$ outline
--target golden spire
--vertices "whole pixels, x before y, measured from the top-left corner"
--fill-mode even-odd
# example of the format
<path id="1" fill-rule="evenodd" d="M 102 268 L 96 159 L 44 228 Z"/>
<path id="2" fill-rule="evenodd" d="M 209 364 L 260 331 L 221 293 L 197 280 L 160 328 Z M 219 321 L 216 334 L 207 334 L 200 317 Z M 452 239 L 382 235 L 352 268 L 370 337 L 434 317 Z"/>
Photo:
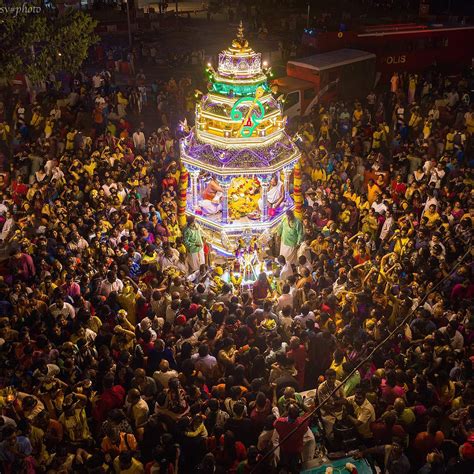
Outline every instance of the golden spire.
<path id="1" fill-rule="evenodd" d="M 237 36 L 232 43 L 232 47 L 240 49 L 243 50 L 248 48 L 248 42 L 244 37 L 244 30 L 243 23 L 244 22 L 240 21 L 237 31 Z"/>
<path id="2" fill-rule="evenodd" d="M 244 29 L 242 19 L 239 24 L 239 26 L 237 32 L 237 39 L 238 39 L 240 43 L 242 43 L 244 39 Z"/>

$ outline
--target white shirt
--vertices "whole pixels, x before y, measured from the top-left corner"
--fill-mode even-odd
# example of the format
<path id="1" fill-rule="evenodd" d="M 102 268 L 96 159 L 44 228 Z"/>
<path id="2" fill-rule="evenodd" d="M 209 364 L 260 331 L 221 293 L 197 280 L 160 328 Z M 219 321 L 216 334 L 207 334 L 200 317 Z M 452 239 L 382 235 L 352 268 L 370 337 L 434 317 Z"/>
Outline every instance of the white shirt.
<path id="1" fill-rule="evenodd" d="M 64 174 L 62 170 L 58 167 L 55 167 L 52 171 L 52 179 L 55 179 L 59 181 L 63 179 L 64 178 Z"/>
<path id="2" fill-rule="evenodd" d="M 315 321 L 315 315 L 313 311 L 309 311 L 309 313 L 305 316 L 301 314 L 296 316 L 294 319 L 294 321 L 298 323 L 300 326 L 305 327 L 307 321 L 312 320 L 310 321 Z"/>
<path id="3" fill-rule="evenodd" d="M 383 201 L 379 203 L 375 202 L 374 201 L 371 207 L 372 207 L 372 209 L 379 214 L 385 213 L 387 211 L 387 207 L 384 203 Z"/>
<path id="4" fill-rule="evenodd" d="M 69 242 L 67 246 L 69 250 L 74 251 L 84 251 L 87 247 L 88 249 L 89 245 L 87 241 L 82 237 L 80 237 L 77 242 L 71 241 Z"/>
<path id="5" fill-rule="evenodd" d="M 172 310 L 171 305 L 168 305 L 166 309 L 165 316 L 165 321 L 171 324 L 173 324 L 175 320 L 177 312 L 178 311 L 173 309 Z"/>
<path id="6" fill-rule="evenodd" d="M 0 240 L 4 240 L 8 235 L 12 229 L 15 224 L 15 222 L 13 218 L 10 218 L 6 219 L 3 225 L 2 230 L 0 234 Z"/>
<path id="7" fill-rule="evenodd" d="M 200 357 L 198 353 L 191 355 L 191 358 L 194 362 L 197 370 L 201 370 L 205 372 L 214 369 L 217 365 L 217 361 L 215 357 L 209 354 L 204 357 Z"/>
<path id="8" fill-rule="evenodd" d="M 297 251 L 297 256 L 298 258 L 301 256 L 305 256 L 308 262 L 312 261 L 311 260 L 311 252 L 310 247 L 305 241 L 301 243 Z"/>
<path id="9" fill-rule="evenodd" d="M 435 184 L 435 188 L 438 189 L 441 187 L 441 182 L 444 177 L 446 173 L 445 173 L 444 169 L 440 169 L 436 167 L 431 170 L 431 174 L 429 183 L 433 183 Z"/>
<path id="10" fill-rule="evenodd" d="M 393 217 L 388 217 L 384 222 L 381 229 L 380 235 L 380 239 L 383 240 L 387 237 L 391 230 L 394 224 L 394 220 Z"/>
<path id="11" fill-rule="evenodd" d="M 428 199 L 427 200 L 424 207 L 423 213 L 427 211 L 432 204 L 435 205 L 436 209 L 438 208 L 438 200 L 434 196 Z"/>
<path id="12" fill-rule="evenodd" d="M 280 274 L 280 279 L 283 281 L 287 280 L 289 276 L 293 275 L 293 270 L 291 264 L 287 262 L 281 269 Z"/>
<path id="13" fill-rule="evenodd" d="M 99 294 L 103 295 L 103 296 L 107 297 L 113 292 L 121 292 L 123 288 L 123 282 L 119 279 L 117 278 L 114 282 L 110 283 L 107 279 L 102 280 L 99 290 Z"/>
<path id="14" fill-rule="evenodd" d="M 106 184 L 102 185 L 102 190 L 103 188 L 104 192 L 107 197 L 110 197 L 111 193 L 111 191 L 110 190 L 114 188 L 116 189 L 117 188 L 117 184 L 115 183 L 111 183 L 110 185 Z"/>
<path id="15" fill-rule="evenodd" d="M 423 165 L 423 171 L 427 174 L 429 174 L 431 169 L 435 166 L 431 160 L 427 160 Z"/>
<path id="16" fill-rule="evenodd" d="M 141 131 L 135 131 L 132 136 L 134 145 L 135 148 L 140 149 L 145 149 L 146 145 L 145 134 Z"/>
<path id="17" fill-rule="evenodd" d="M 88 328 L 86 328 L 85 331 L 85 338 L 87 342 L 92 343 L 95 339 L 97 335 L 97 333 Z"/>
<path id="18" fill-rule="evenodd" d="M 159 262 L 162 269 L 164 269 L 170 267 L 175 267 L 179 261 L 179 252 L 176 251 L 176 249 L 171 249 L 178 253 L 178 255 L 177 255 L 173 252 L 172 256 L 167 256 L 163 255 L 159 258 Z"/>
<path id="19" fill-rule="evenodd" d="M 66 302 L 64 302 L 63 307 L 59 308 L 56 303 L 53 304 L 49 306 L 49 311 L 56 320 L 61 315 L 65 317 L 67 319 L 74 319 L 75 317 L 75 313 L 74 309 L 72 305 Z"/>
<path id="20" fill-rule="evenodd" d="M 50 177 L 56 165 L 55 160 L 51 159 L 47 161 L 44 167 L 46 175 Z"/>
<path id="21" fill-rule="evenodd" d="M 159 371 L 155 371 L 153 374 L 153 378 L 157 384 L 162 387 L 167 388 L 168 388 L 168 383 L 171 378 L 175 378 L 178 377 L 178 373 L 174 370 L 169 370 L 165 372 Z"/>
<path id="22" fill-rule="evenodd" d="M 277 305 L 276 308 L 277 310 L 281 310 L 287 306 L 289 306 L 293 307 L 293 295 L 291 294 L 282 294 L 278 299 Z"/>

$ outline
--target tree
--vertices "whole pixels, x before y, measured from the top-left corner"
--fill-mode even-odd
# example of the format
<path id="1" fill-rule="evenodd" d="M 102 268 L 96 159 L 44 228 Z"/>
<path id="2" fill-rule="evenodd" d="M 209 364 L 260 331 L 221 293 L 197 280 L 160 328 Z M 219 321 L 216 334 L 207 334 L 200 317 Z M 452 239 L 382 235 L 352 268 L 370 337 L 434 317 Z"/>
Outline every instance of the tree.
<path id="1" fill-rule="evenodd" d="M 30 12 L 24 7 L 25 3 L 15 0 L 8 8 L 9 10 L 3 13 L 0 19 L 0 29 L 1 59 L 0 78 L 11 79 L 18 74 L 27 74 L 33 83 L 37 83 L 47 78 L 49 74 L 64 71 L 75 73 L 79 70 L 87 56 L 90 46 L 96 43 L 99 38 L 94 32 L 97 22 L 84 12 L 71 9 L 67 9 L 63 14 L 52 13 L 45 9 Z"/>

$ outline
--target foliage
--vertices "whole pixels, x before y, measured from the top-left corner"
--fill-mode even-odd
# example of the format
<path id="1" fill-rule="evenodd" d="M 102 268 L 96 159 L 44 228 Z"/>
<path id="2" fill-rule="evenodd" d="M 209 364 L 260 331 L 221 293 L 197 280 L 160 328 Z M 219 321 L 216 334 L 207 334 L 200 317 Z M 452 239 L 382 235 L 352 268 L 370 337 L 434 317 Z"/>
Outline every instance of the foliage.
<path id="1" fill-rule="evenodd" d="M 43 8 L 40 13 L 28 13 L 21 10 L 22 1 L 15 1 L 9 8 L 19 8 L 16 12 L 11 10 L 0 17 L 0 44 L 2 45 L 0 63 L 0 77 L 11 79 L 17 74 L 26 74 L 34 84 L 47 78 L 49 74 L 64 71 L 75 73 L 79 70 L 87 56 L 89 47 L 98 41 L 98 37 L 94 32 L 97 22 L 84 12 L 68 9 L 63 14 L 51 13 Z"/>

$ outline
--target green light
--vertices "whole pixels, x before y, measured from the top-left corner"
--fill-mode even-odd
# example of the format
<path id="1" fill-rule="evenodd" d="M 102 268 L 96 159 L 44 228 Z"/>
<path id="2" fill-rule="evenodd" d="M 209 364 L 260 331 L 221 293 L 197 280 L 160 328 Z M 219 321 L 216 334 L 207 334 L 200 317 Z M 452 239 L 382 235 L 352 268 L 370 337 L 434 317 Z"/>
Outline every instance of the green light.
<path id="1" fill-rule="evenodd" d="M 269 92 L 270 89 L 266 81 L 262 82 L 248 85 L 249 84 L 230 84 L 219 82 L 214 82 L 212 85 L 212 91 L 224 95 L 229 95 L 232 91 L 235 96 L 243 96 L 254 95 L 258 88 L 263 88 L 265 92 Z"/>
<path id="2" fill-rule="evenodd" d="M 233 121 L 242 123 L 240 131 L 240 135 L 246 138 L 251 137 L 255 129 L 258 125 L 264 119 L 265 113 L 264 107 L 258 98 L 250 96 L 251 97 L 243 97 L 236 101 L 230 112 L 230 116 Z M 238 109 L 238 106 L 245 102 L 251 102 L 251 108 L 246 117 L 244 118 L 242 111 Z"/>

